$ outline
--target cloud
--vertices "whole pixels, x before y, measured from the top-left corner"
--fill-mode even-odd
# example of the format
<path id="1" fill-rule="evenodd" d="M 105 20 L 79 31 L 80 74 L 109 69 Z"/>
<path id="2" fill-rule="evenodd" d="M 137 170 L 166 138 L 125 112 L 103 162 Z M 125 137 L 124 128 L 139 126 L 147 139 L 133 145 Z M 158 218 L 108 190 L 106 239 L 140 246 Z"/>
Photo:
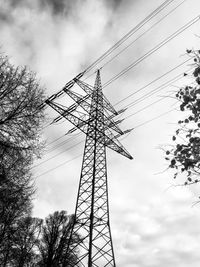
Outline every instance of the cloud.
<path id="1" fill-rule="evenodd" d="M 123 0 L 112 0 L 108 1 L 104 0 L 104 4 L 116 11 L 116 9 L 120 7 L 120 6 L 125 4 L 127 1 Z"/>
<path id="2" fill-rule="evenodd" d="M 198 224 L 195 224 L 194 219 L 196 216 L 195 211 L 189 209 L 186 211 L 183 207 L 184 201 L 181 195 L 178 199 L 180 200 L 179 207 L 182 207 L 177 215 L 177 207 L 174 205 L 175 201 L 171 204 L 164 200 L 157 201 L 153 204 L 152 200 L 147 204 L 142 207 L 133 205 L 132 209 L 124 209 L 124 216 L 122 217 L 115 223 L 113 228 L 117 233 L 114 232 L 116 239 L 114 239 L 115 248 L 117 252 L 117 263 L 119 267 L 125 266 L 156 267 L 162 266 L 167 267 L 171 265 L 175 266 L 190 266 L 192 261 L 192 266 L 197 267 L 198 265 L 197 260 L 199 257 L 199 238 L 200 236 Z M 181 200 L 183 205 L 180 205 Z"/>
<path id="3" fill-rule="evenodd" d="M 0 15 L 2 22 L 0 25 L 2 46 L 4 51 L 11 56 L 12 61 L 16 64 L 24 65 L 28 65 L 33 69 L 38 72 L 42 80 L 52 91 L 63 86 L 65 82 L 85 68 L 96 57 L 102 52 L 95 49 L 101 42 L 103 33 L 113 11 L 106 8 L 103 1 L 84 1 L 84 3 L 79 1 L 30 1 L 9 1 L 5 3 L 1 0 L 0 1 L 2 7 Z M 56 79 L 51 78 L 56 75 Z M 91 14 L 86 16 L 84 14 Z M 105 48 L 107 44 L 105 41 Z M 102 47 L 103 52 L 104 46 Z"/>
<path id="4" fill-rule="evenodd" d="M 66 15 L 70 13 L 74 6 L 78 4 L 79 0 L 72 1 L 68 0 L 67 1 L 63 0 L 57 0 L 59 1 L 53 0 L 37 0 L 33 1 L 29 0 L 17 0 L 19 1 L 12 0 L 8 0 L 7 2 L 9 5 L 11 9 L 27 8 L 28 9 L 40 11 L 47 11 L 45 12 L 51 11 L 52 14 L 56 16 L 58 15 L 62 15 L 62 16 Z"/>
<path id="5" fill-rule="evenodd" d="M 52 11 L 52 13 L 56 15 L 59 14 L 65 15 L 70 12 L 72 7 L 77 1 L 73 1 L 59 0 L 60 1 L 54 0 L 41 0 L 40 3 L 41 8 L 44 9 L 48 7 L 50 7 Z"/>
<path id="6" fill-rule="evenodd" d="M 131 162 L 109 151 L 108 173 L 112 232 L 113 236 L 117 267 L 165 267 L 174 266 L 178 267 L 199 266 L 199 224 L 200 218 L 198 211 L 190 210 L 192 195 L 189 190 L 178 190 L 173 189 L 168 193 L 162 194 L 171 180 L 166 173 L 158 177 L 153 174 L 163 169 L 162 153 L 155 152 L 155 147 L 159 144 L 169 142 L 171 125 L 174 120 L 174 115 L 169 115 L 167 119 L 162 118 L 142 128 L 134 129 L 133 134 L 122 141 L 135 158 Z M 3 51 L 11 57 L 12 62 L 18 65 L 27 65 L 37 72 L 49 95 L 62 88 L 65 83 L 89 65 L 131 28 L 135 25 L 163 1 L 127 0 L 70 0 L 66 1 L 52 0 L 13 0 L 8 1 L 0 0 L 0 22 L 1 43 Z M 74 210 L 81 164 L 81 160 L 73 161 L 37 179 L 38 194 L 35 203 L 35 215 L 43 217 L 56 209 L 67 209 L 71 214 Z M 168 48 L 147 60 L 140 66 L 131 71 L 110 88 L 104 90 L 107 96 L 113 103 L 149 82 L 176 64 L 176 60 L 179 56 L 192 41 L 191 35 L 186 35 L 185 39 L 178 40 Z M 159 27 L 138 42 L 121 57 L 117 58 L 109 67 L 102 70 L 102 81 L 106 81 L 134 60 L 138 58 L 174 30 L 177 23 L 184 24 L 183 18 L 190 15 L 186 12 L 179 12 Z M 60 151 L 66 151 L 62 155 L 51 160 L 35 169 L 35 177 L 40 174 L 75 156 L 83 151 L 83 147 L 69 151 L 68 147 L 74 144 L 75 140 L 69 144 L 61 146 L 41 160 L 44 160 Z M 123 129 L 130 128 L 156 116 L 169 108 L 167 102 L 146 111 L 123 123 Z M 65 134 L 71 125 L 65 123 L 46 128 L 45 133 L 49 142 Z M 135 100 L 139 96 L 135 95 L 127 101 Z M 54 117 L 55 113 L 49 109 L 50 116 Z M 89 82 L 94 83 L 94 75 Z M 132 108 L 136 111 L 140 108 L 136 106 Z M 143 93 L 148 92 L 149 86 Z M 128 102 L 122 102 L 123 106 Z M 130 114 L 134 110 L 129 109 Z"/>

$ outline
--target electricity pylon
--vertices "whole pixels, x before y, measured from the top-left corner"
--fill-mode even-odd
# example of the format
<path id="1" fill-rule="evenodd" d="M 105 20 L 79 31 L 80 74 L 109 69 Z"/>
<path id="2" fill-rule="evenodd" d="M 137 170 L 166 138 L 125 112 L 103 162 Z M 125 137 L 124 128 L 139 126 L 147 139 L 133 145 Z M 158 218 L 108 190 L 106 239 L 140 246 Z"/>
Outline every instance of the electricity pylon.
<path id="1" fill-rule="evenodd" d="M 132 160 L 132 157 L 121 144 L 117 139 L 120 136 L 130 131 L 130 130 L 123 132 L 118 126 L 119 120 L 116 122 L 112 119 L 124 110 L 117 112 L 103 94 L 102 89 L 100 76 L 100 72 L 98 69 L 94 87 L 80 80 L 82 73 L 66 84 L 62 90 L 49 98 L 46 102 L 49 105 L 60 114 L 54 121 L 55 123 L 63 117 L 72 123 L 76 126 L 70 130 L 70 133 L 74 132 L 77 128 L 86 134 L 86 138 L 82 166 L 76 206 L 74 219 L 69 240 L 68 253 L 76 255 L 78 251 L 78 259 L 76 263 L 72 262 L 68 266 L 87 267 L 116 267 L 110 227 L 108 197 L 107 178 L 106 151 L 106 146 Z M 63 106 L 54 100 L 65 92 L 76 102 L 67 109 Z M 72 87 L 76 84 L 85 91 L 85 96 L 73 91 Z M 78 235 L 80 237 L 76 243 L 73 242 L 73 237 Z M 118 133 L 115 136 L 113 130 Z M 86 112 L 81 112 L 80 108 Z"/>

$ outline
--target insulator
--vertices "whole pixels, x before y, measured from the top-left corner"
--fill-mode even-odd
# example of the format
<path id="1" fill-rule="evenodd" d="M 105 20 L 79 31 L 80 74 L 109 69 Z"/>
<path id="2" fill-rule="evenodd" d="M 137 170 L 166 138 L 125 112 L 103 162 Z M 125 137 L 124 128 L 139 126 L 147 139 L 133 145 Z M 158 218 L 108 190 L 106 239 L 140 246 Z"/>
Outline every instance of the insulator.
<path id="1" fill-rule="evenodd" d="M 64 92 L 68 91 L 72 86 L 73 88 L 74 82 L 72 79 L 71 81 L 70 81 L 64 86 L 63 90 Z"/>
<path id="2" fill-rule="evenodd" d="M 128 129 L 124 131 L 124 134 L 126 134 L 132 131 L 134 128 L 130 128 L 132 129 Z"/>
<path id="3" fill-rule="evenodd" d="M 125 109 L 122 109 L 118 111 L 117 110 L 118 115 L 119 115 L 127 110 L 127 108 L 123 108 Z"/>

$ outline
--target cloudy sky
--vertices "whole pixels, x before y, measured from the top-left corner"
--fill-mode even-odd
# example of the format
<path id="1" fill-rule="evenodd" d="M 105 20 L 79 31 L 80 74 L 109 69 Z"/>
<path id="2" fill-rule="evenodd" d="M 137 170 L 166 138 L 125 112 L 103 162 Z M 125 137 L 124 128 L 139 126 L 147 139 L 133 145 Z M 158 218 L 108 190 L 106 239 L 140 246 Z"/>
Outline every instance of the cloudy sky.
<path id="1" fill-rule="evenodd" d="M 169 95 L 176 91 L 178 86 L 191 82 L 189 78 L 182 79 L 172 82 L 170 86 L 165 86 L 160 90 L 146 98 L 147 94 L 153 90 L 168 82 L 178 75 L 189 70 L 191 66 L 188 62 L 177 68 L 175 67 L 188 59 L 185 50 L 189 48 L 200 49 L 200 20 L 154 52 L 132 68 L 118 79 L 105 87 L 104 92 L 117 109 L 130 105 L 121 118 L 126 118 L 121 125 L 121 129 L 135 128 L 130 134 L 123 138 L 122 142 L 135 159 L 131 161 L 108 149 L 108 177 L 111 220 L 112 231 L 117 267 L 165 267 L 174 266 L 178 267 L 199 266 L 200 256 L 200 212 L 199 205 L 192 207 L 199 195 L 199 187 L 173 187 L 174 182 L 171 171 L 166 171 L 167 166 L 161 146 L 172 143 L 171 139 L 176 126 L 176 122 L 181 115 L 178 111 L 175 99 Z M 13 64 L 20 65 L 27 65 L 36 72 L 48 95 L 60 90 L 65 83 L 82 71 L 111 46 L 155 9 L 165 1 L 159 0 L 83 0 L 0 0 L 0 38 L 1 50 L 9 56 Z M 56 210 L 66 210 L 72 214 L 74 210 L 82 158 L 84 134 L 80 135 L 76 132 L 72 136 L 61 137 L 72 127 L 69 123 L 63 121 L 59 124 L 45 127 L 43 135 L 48 145 L 42 159 L 36 162 L 33 171 L 36 180 L 37 192 L 34 202 L 34 215 L 43 217 Z M 145 25 L 97 67 L 101 67 L 110 59 L 128 45 L 132 43 L 126 50 L 103 67 L 101 71 L 102 84 L 104 84 L 121 71 L 131 64 L 137 61 L 168 37 L 199 15 L 200 9 L 200 0 L 175 0 Z M 93 84 L 95 76 L 91 75 L 87 82 Z M 56 114 L 48 109 L 49 118 L 53 118 Z M 170 73 L 155 82 L 150 82 L 166 73 Z M 180 184 L 184 181 L 180 176 L 176 182 Z M 93 74 L 97 69 L 93 69 L 89 74 Z M 161 115 L 157 120 L 150 120 Z M 55 142 L 58 137 L 62 138 Z M 138 93 L 133 93 L 141 89 Z"/>

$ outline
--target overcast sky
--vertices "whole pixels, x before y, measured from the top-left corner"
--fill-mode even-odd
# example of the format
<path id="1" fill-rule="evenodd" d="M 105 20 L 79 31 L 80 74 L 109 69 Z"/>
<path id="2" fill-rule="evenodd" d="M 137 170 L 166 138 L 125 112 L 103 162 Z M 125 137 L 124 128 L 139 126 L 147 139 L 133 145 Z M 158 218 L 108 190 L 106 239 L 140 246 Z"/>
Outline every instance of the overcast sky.
<path id="1" fill-rule="evenodd" d="M 199 266 L 200 258 L 200 206 L 192 206 L 199 196 L 199 189 L 196 185 L 192 187 L 169 187 L 174 184 L 183 182 L 181 176 L 174 182 L 172 172 L 166 171 L 167 165 L 164 159 L 164 154 L 160 147 L 170 143 L 178 118 L 182 115 L 176 110 L 170 112 L 156 120 L 143 124 L 145 122 L 176 107 L 175 99 L 168 97 L 140 112 L 146 106 L 177 90 L 177 86 L 187 84 L 190 80 L 186 78 L 176 82 L 137 104 L 133 105 L 123 114 L 122 118 L 133 114 L 120 125 L 123 130 L 136 127 L 129 135 L 122 140 L 123 144 L 134 157 L 132 161 L 108 149 L 108 176 L 111 223 L 116 261 L 118 267 L 178 267 Z M 48 95 L 60 90 L 65 83 L 82 71 L 112 45 L 162 3 L 162 0 L 84 0 L 0 0 L 0 42 L 2 51 L 6 53 L 15 65 L 27 65 L 36 72 L 41 83 L 46 89 Z M 34 202 L 34 216 L 44 217 L 55 210 L 66 210 L 70 213 L 74 212 L 82 159 L 79 155 L 83 153 L 84 143 L 76 144 L 84 139 L 84 134 L 76 135 L 63 138 L 47 147 L 51 152 L 45 154 L 35 165 L 47 161 L 32 170 L 36 180 L 37 192 Z M 189 28 L 104 89 L 105 94 L 113 105 L 141 88 L 187 59 L 185 52 L 187 48 L 200 49 L 200 21 Z M 135 34 L 117 51 L 113 55 L 138 38 L 130 47 L 102 69 L 101 74 L 103 84 L 130 64 L 138 59 L 162 41 L 200 13 L 200 0 L 194 0 L 174 0 L 171 4 Z M 136 100 L 144 97 L 147 93 L 181 73 L 186 72 L 191 66 L 187 63 L 115 106 L 120 109 Z M 66 133 L 73 126 L 66 122 L 45 128 L 43 135 L 48 144 Z M 45 174 L 49 170 L 67 161 L 69 162 Z M 53 118 L 57 115 L 48 109 L 49 116 Z M 88 83 L 94 84 L 94 75 L 89 78 Z M 61 142 L 66 140 L 70 142 L 58 146 Z M 52 159 L 47 160 L 58 153 L 62 153 Z"/>

